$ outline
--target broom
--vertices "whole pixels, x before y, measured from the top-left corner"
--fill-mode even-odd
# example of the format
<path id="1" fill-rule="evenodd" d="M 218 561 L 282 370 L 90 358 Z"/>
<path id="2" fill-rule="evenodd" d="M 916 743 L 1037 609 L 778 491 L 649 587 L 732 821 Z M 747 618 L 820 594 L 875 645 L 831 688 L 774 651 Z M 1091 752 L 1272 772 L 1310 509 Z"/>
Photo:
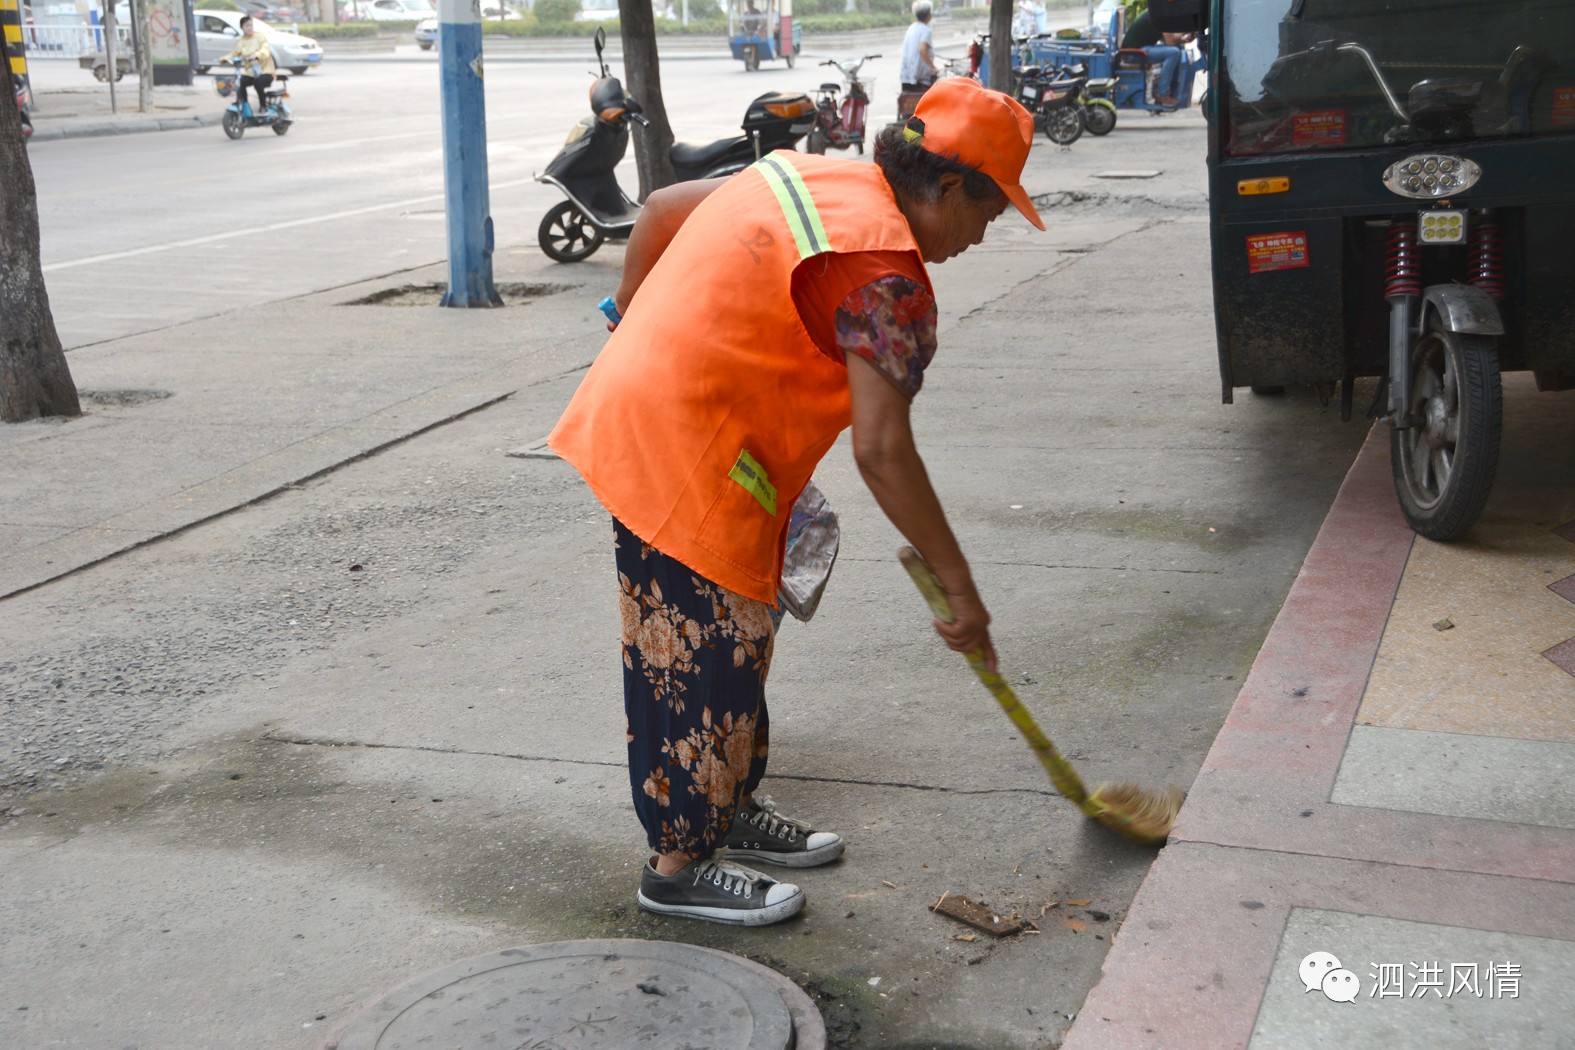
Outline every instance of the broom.
<path id="1" fill-rule="evenodd" d="M 976 649 L 966 655 L 969 664 L 1031 746 L 1059 792 L 1092 819 L 1133 840 L 1148 844 L 1163 844 L 1171 830 L 1185 795 L 1179 790 L 1153 791 L 1133 783 L 1103 784 L 1090 793 L 1075 770 L 1046 737 L 1004 678 L 987 666 L 983 649 Z M 897 555 L 938 619 L 950 623 L 954 618 L 944 590 L 921 555 L 911 547 L 903 547 Z"/>

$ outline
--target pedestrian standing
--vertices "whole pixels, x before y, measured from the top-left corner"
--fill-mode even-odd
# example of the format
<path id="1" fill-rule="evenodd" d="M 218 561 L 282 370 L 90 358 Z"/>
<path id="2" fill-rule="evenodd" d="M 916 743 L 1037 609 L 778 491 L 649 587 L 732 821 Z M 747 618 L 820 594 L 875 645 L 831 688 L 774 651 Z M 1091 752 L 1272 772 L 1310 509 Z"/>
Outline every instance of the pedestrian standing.
<path id="1" fill-rule="evenodd" d="M 769 878 L 746 863 L 809 867 L 836 860 L 845 850 L 842 837 L 789 816 L 758 792 L 770 749 L 764 687 L 773 652 L 772 606 L 776 605 L 790 512 L 820 459 L 850 423 L 855 464 L 887 517 L 928 560 L 950 597 L 956 620 L 935 627 L 958 652 L 982 649 L 993 664 L 988 613 L 914 444 L 909 412 L 936 347 L 936 307 L 926 267 L 967 251 L 1010 203 L 1042 230 L 1044 226 L 1019 181 L 1035 130 L 1031 116 L 1016 100 L 963 77 L 937 82 L 905 125 L 887 127 L 875 141 L 874 165 L 778 150 L 732 179 L 675 185 L 652 195 L 631 235 L 615 304 L 622 317 L 548 439 L 553 450 L 576 467 L 613 518 L 631 793 L 653 855 L 643 869 L 637 903 L 653 912 L 745 925 L 775 923 L 800 911 L 805 897 L 797 886 Z"/>

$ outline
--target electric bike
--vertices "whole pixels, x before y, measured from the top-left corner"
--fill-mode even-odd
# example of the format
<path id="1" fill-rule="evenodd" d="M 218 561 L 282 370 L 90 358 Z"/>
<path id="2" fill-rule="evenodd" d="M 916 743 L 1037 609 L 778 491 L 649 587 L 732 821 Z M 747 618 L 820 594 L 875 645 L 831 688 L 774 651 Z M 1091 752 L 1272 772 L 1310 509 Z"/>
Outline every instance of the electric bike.
<path id="1" fill-rule="evenodd" d="M 605 31 L 598 29 L 593 40 L 601 73 L 590 89 L 591 115 L 580 120 L 570 132 L 567 142 L 535 180 L 556 186 L 567 197 L 544 216 L 538 228 L 538 242 L 544 253 L 557 262 L 578 262 L 592 255 L 607 239 L 626 240 L 642 208 L 622 190 L 613 172 L 629 148 L 629 124 L 649 126 L 637 100 L 625 94 L 621 81 L 611 75 L 603 55 Z M 768 93 L 751 101 L 741 125 L 743 134 L 704 144 L 674 143 L 668 155 L 679 182 L 736 174 L 773 150 L 792 147 L 815 126 L 815 104 L 806 94 Z"/>
<path id="2" fill-rule="evenodd" d="M 294 121 L 292 112 L 285 101 L 290 97 L 288 87 L 289 73 L 278 72 L 264 91 L 265 105 L 261 112 L 254 112 L 249 98 L 238 98 L 227 107 L 222 120 L 224 133 L 232 140 L 240 139 L 248 127 L 269 127 L 279 136 L 285 135 Z M 237 93 L 242 59 L 229 60 L 234 69 L 229 73 L 222 72 L 215 75 L 215 92 L 225 99 Z"/>
<path id="3" fill-rule="evenodd" d="M 865 62 L 882 56 L 878 53 L 865 55 L 856 61 L 841 62 L 831 59 L 821 62 L 821 66 L 833 66 L 844 75 L 846 87 L 831 82 L 821 84 L 817 102 L 815 126 L 811 129 L 805 141 L 806 153 L 824 154 L 828 148 L 846 149 L 853 146 L 860 154 L 864 153 L 866 117 L 873 80 L 860 80 L 858 73 Z M 839 91 L 842 96 L 839 104 Z"/>

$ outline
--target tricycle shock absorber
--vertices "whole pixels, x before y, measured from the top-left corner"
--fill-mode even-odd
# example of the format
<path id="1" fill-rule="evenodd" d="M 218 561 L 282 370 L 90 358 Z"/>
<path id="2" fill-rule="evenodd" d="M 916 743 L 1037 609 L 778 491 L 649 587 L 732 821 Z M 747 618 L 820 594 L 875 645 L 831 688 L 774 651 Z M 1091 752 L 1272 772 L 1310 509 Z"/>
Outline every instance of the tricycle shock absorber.
<path id="1" fill-rule="evenodd" d="M 1489 212 L 1484 212 L 1472 226 L 1469 237 L 1470 283 L 1496 299 L 1502 299 L 1505 293 L 1504 270 L 1503 227 Z"/>
<path id="2" fill-rule="evenodd" d="M 1386 275 L 1385 296 L 1391 302 L 1398 296 L 1419 296 L 1422 290 L 1420 277 L 1419 254 L 1416 229 L 1411 225 L 1397 225 L 1391 227 L 1386 255 Z"/>
<path id="3" fill-rule="evenodd" d="M 1422 289 L 1415 217 L 1405 217 L 1391 225 L 1387 242 L 1385 296 L 1390 305 L 1388 399 L 1392 425 L 1399 430 L 1413 425 L 1407 412 L 1411 375 L 1411 333 L 1413 309 Z"/>

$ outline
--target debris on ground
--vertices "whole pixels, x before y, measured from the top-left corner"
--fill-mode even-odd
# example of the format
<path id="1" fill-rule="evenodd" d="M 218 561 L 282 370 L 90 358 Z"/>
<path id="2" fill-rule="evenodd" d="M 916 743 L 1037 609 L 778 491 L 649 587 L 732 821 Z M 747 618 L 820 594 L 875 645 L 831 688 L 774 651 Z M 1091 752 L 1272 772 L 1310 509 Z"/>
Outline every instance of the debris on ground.
<path id="1" fill-rule="evenodd" d="M 1033 928 L 1032 924 L 1014 916 L 1004 916 L 962 895 L 956 895 L 946 892 L 929 908 L 933 912 L 939 912 L 963 922 L 994 937 L 1000 937 L 1022 932 Z"/>

